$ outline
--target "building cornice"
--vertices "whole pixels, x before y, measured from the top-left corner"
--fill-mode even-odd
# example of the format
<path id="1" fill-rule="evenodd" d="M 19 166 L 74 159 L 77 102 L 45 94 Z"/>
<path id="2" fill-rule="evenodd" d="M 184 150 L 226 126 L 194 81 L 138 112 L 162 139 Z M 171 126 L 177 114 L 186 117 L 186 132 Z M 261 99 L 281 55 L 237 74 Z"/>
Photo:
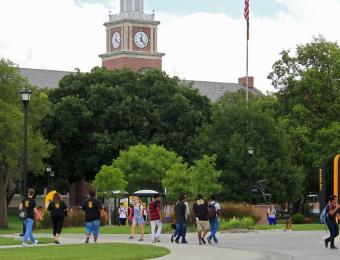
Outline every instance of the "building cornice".
<path id="1" fill-rule="evenodd" d="M 127 57 L 134 58 L 146 58 L 157 59 L 161 58 L 165 55 L 164 53 L 154 52 L 147 52 L 135 51 L 121 50 L 123 51 L 118 51 L 99 55 L 99 57 L 103 59 L 103 60 L 107 60 L 114 57 L 115 58 Z"/>

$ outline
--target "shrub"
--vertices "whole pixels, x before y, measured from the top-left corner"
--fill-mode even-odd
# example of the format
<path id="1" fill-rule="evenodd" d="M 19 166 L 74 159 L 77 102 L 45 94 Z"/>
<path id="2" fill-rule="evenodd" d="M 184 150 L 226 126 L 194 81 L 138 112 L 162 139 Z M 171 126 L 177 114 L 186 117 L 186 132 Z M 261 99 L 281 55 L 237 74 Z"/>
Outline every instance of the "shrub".
<path id="1" fill-rule="evenodd" d="M 255 225 L 256 224 L 254 219 L 250 217 L 246 217 L 240 218 L 234 217 L 229 220 L 222 220 L 220 224 L 220 226 L 222 230 L 231 229 L 253 229 Z"/>
<path id="2" fill-rule="evenodd" d="M 292 220 L 294 224 L 303 224 L 304 222 L 305 216 L 300 213 L 296 213 L 298 214 L 294 214 L 292 217 Z"/>

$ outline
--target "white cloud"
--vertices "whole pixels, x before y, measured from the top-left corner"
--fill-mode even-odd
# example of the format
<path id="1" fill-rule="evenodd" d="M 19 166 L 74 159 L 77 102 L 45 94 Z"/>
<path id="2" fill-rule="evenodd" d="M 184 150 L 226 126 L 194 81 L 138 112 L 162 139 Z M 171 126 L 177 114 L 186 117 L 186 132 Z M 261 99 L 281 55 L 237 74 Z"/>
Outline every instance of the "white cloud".
<path id="1" fill-rule="evenodd" d="M 105 29 L 102 24 L 106 21 L 109 9 L 107 0 L 100 4 L 87 0 L 34 0 L 30 1 L 20 0 L 1 0 L 0 7 L 0 56 L 10 59 L 23 67 L 43 68 L 63 70 L 72 70 L 77 67 L 84 71 L 88 71 L 93 67 L 102 63 L 97 55 L 103 53 L 105 49 Z M 164 69 L 171 75 L 175 74 L 186 79 L 201 80 L 236 82 L 237 78 L 245 75 L 245 23 L 241 13 L 239 19 L 234 19 L 222 14 L 197 13 L 185 16 L 179 16 L 174 14 L 158 13 L 157 18 L 162 21 L 159 30 L 159 51 L 167 53 L 164 59 Z M 275 18 L 259 17 L 251 17 L 250 61 L 250 74 L 255 76 L 255 85 L 263 91 L 272 90 L 269 82 L 266 78 L 271 69 L 272 64 L 277 60 L 282 49 L 293 48 L 297 44 L 310 41 L 313 35 L 323 34 L 327 39 L 334 41 L 340 41 L 340 31 L 338 27 L 340 23 L 340 0 L 276 0 L 286 5 L 288 11 L 277 14 Z M 118 11 L 119 0 L 112 0 L 110 8 L 114 12 Z"/>

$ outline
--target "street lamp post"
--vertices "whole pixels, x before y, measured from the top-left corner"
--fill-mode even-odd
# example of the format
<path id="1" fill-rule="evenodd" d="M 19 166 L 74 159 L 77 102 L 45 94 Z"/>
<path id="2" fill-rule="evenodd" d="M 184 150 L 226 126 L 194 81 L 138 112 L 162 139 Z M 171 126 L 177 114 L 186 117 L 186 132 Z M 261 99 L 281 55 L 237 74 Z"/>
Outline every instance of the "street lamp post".
<path id="1" fill-rule="evenodd" d="M 51 184 L 51 190 L 53 190 L 53 178 L 55 175 L 54 171 L 52 171 L 50 172 Z"/>
<path id="2" fill-rule="evenodd" d="M 28 104 L 30 100 L 32 93 L 32 91 L 26 87 L 22 90 L 20 92 L 23 104 L 24 110 L 24 141 L 23 160 L 23 164 L 22 181 L 23 179 L 22 186 L 22 193 L 24 197 L 26 195 L 27 183 L 27 173 L 28 157 L 28 153 L 27 134 L 28 112 Z"/>
<path id="3" fill-rule="evenodd" d="M 51 170 L 52 172 L 51 166 L 47 165 L 49 166 L 46 166 L 46 169 L 45 169 L 47 177 L 47 194 L 50 190 L 50 176 Z"/>

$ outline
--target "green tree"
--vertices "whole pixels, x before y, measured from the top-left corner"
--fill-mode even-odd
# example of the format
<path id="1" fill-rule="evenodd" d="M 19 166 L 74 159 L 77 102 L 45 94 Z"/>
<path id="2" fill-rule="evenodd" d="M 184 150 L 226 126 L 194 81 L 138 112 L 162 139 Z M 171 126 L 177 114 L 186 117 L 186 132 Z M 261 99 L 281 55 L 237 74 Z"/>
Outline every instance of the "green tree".
<path id="1" fill-rule="evenodd" d="M 166 150 L 164 147 L 156 145 L 146 146 L 142 144 L 130 147 L 127 151 L 122 151 L 119 157 L 112 162 L 112 166 L 121 170 L 126 176 L 128 183 L 128 192 L 134 192 L 140 189 L 153 189 L 160 192 L 162 188 L 162 181 L 166 173 L 174 164 L 182 162 L 182 158 L 174 152 Z"/>
<path id="2" fill-rule="evenodd" d="M 113 191 L 116 191 L 125 192 L 127 187 L 128 182 L 125 180 L 125 176 L 123 172 L 119 169 L 109 166 L 104 165 L 96 176 L 92 184 L 97 190 L 99 194 L 104 195 L 109 193 Z"/>
<path id="3" fill-rule="evenodd" d="M 11 198 L 12 189 L 9 186 L 10 181 L 20 180 L 21 174 L 21 169 L 23 145 L 23 124 L 22 105 L 19 92 L 27 84 L 24 79 L 20 76 L 19 70 L 9 61 L 2 59 L 0 62 L 0 92 L 2 93 L 0 96 L 0 227 L 7 227 L 7 200 Z M 51 147 L 37 129 L 41 119 L 49 109 L 47 97 L 43 92 L 38 90 L 31 86 L 34 92 L 30 103 L 29 110 L 28 139 L 28 155 L 29 153 L 28 168 L 29 172 L 38 174 L 43 172 L 44 166 L 43 159 L 48 157 L 51 151 Z M 42 109 L 41 104 L 46 106 Z"/>
<path id="4" fill-rule="evenodd" d="M 204 196 L 204 198 L 208 198 L 212 195 L 219 194 L 221 191 L 222 186 L 219 182 L 219 178 L 221 175 L 221 171 L 217 171 L 215 168 L 215 163 L 217 155 L 209 156 L 204 155 L 202 159 L 195 161 L 193 166 L 190 167 L 190 174 L 191 184 L 190 186 L 192 191 L 195 195 L 200 194 Z"/>
<path id="5" fill-rule="evenodd" d="M 177 163 L 173 164 L 171 168 L 167 171 L 163 180 L 162 181 L 163 189 L 167 191 L 166 197 L 171 201 L 176 201 L 178 198 L 180 193 L 186 193 L 187 197 L 193 199 L 196 195 L 201 194 L 206 198 L 214 194 L 220 194 L 222 185 L 219 182 L 219 178 L 221 174 L 221 171 L 217 171 L 215 168 L 216 155 L 208 156 L 204 155 L 202 159 L 195 161 L 194 164 L 190 167 L 185 163 Z"/>
<path id="6" fill-rule="evenodd" d="M 174 151 L 191 162 L 196 154 L 195 140 L 199 134 L 201 127 L 210 118 L 210 101 L 205 97 L 199 95 L 198 91 L 186 86 L 182 86 L 177 78 L 171 78 L 164 73 L 156 70 L 149 70 L 144 73 L 136 73 L 130 70 L 117 70 L 111 71 L 104 68 L 94 68 L 91 73 L 77 73 L 66 76 L 59 83 L 60 87 L 50 92 L 49 97 L 53 104 L 53 109 L 46 118 L 43 125 L 45 135 L 56 147 L 52 156 L 52 164 L 58 173 L 72 183 L 81 179 L 92 180 L 99 170 L 100 166 L 111 163 L 112 158 L 117 158 L 120 150 L 125 150 L 138 143 L 163 145 L 166 149 Z M 129 185 L 136 187 L 129 179 Z"/>
<path id="7" fill-rule="evenodd" d="M 322 37 L 315 37 L 312 42 L 297 46 L 294 54 L 288 50 L 281 52 L 281 57 L 273 66 L 273 70 L 269 76 L 273 85 L 278 91 L 276 95 L 278 102 L 277 116 L 290 136 L 294 146 L 294 155 L 295 163 L 302 168 L 306 177 L 305 188 L 306 186 L 306 192 L 317 191 L 317 186 L 316 169 L 322 165 L 328 165 L 336 153 L 340 153 L 340 146 L 334 146 L 337 139 L 336 130 L 340 120 L 338 114 L 340 107 L 340 49 L 338 44 L 333 42 L 328 41 Z M 328 172 L 332 169 L 326 169 Z"/>
<path id="8" fill-rule="evenodd" d="M 275 106 L 275 99 L 268 97 L 255 96 L 251 95 L 249 104 L 247 109 L 244 97 L 244 91 L 236 93 L 228 93 L 218 102 L 213 107 L 212 123 L 206 126 L 201 136 L 200 143 L 201 141 L 202 154 L 216 154 L 216 168 L 222 171 L 220 178 L 222 185 L 222 190 L 221 195 L 225 200 L 242 201 L 259 201 L 257 194 L 252 192 L 257 181 L 266 179 L 266 192 L 272 194 L 273 201 L 295 200 L 299 198 L 302 187 L 303 176 L 300 171 L 292 162 L 293 153 L 289 137 L 274 117 L 273 113 Z M 247 152 L 251 146 L 255 152 L 252 156 Z"/>
<path id="9" fill-rule="evenodd" d="M 188 165 L 184 163 L 176 163 L 171 166 L 171 167 L 166 173 L 162 181 L 163 190 L 165 191 L 166 189 L 166 197 L 169 201 L 174 202 L 178 201 L 179 195 L 180 194 L 185 192 L 188 198 L 192 198 L 193 196 L 192 185 L 190 173 L 188 167 Z"/>

